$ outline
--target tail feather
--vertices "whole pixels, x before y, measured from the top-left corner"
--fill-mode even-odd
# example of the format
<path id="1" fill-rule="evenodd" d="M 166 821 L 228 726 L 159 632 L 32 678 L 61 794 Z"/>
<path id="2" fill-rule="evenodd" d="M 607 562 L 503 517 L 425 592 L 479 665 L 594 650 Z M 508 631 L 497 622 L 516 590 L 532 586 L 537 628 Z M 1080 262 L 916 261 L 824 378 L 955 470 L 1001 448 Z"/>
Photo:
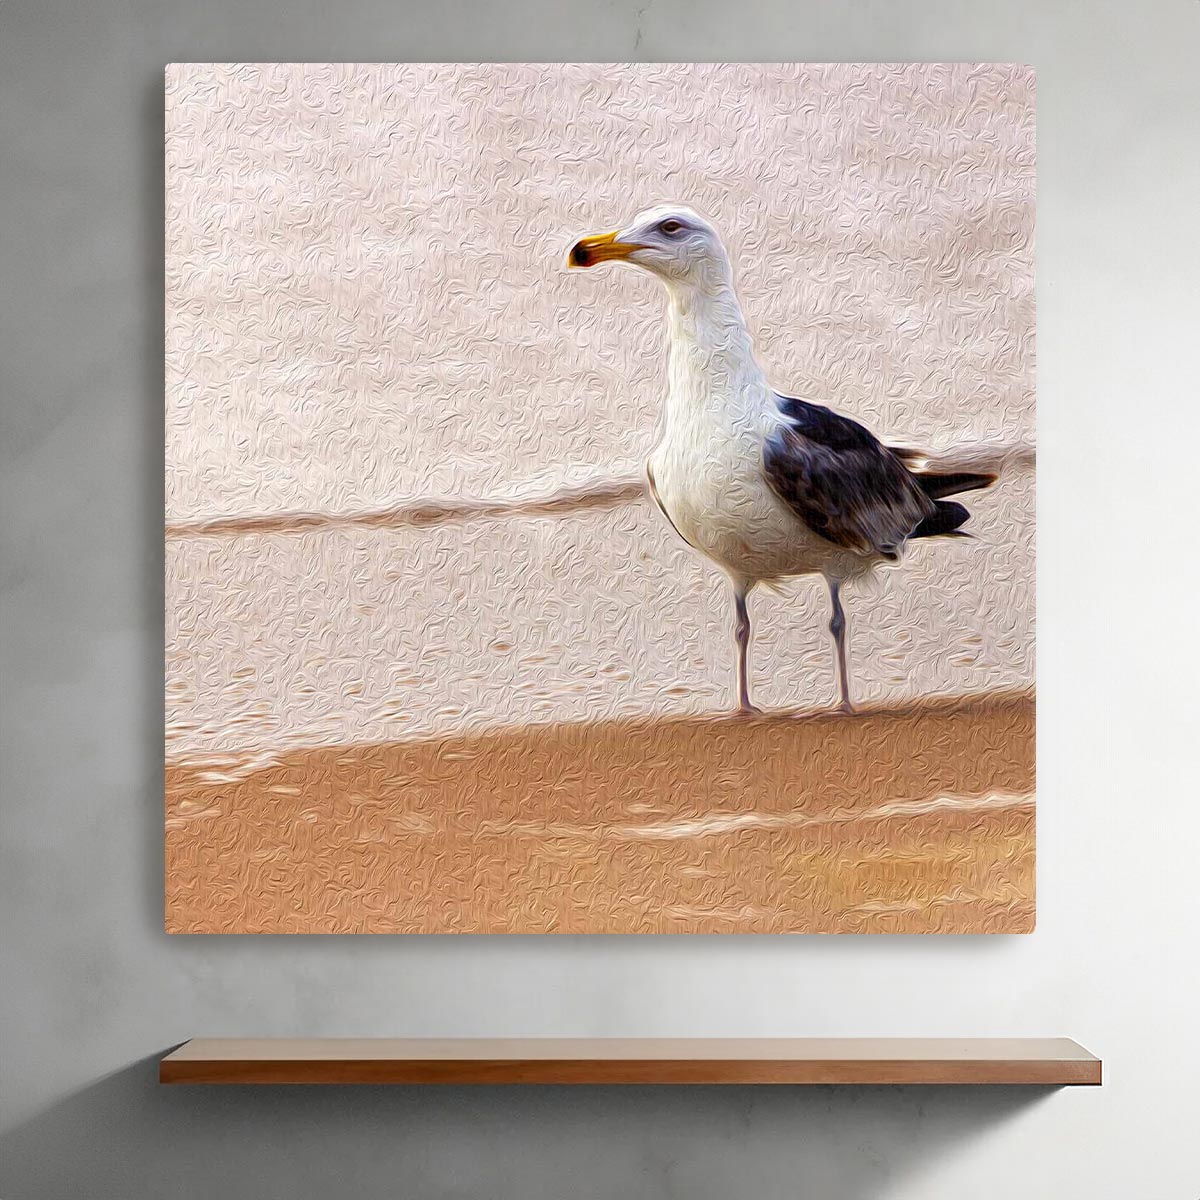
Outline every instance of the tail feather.
<path id="1" fill-rule="evenodd" d="M 990 487 L 998 478 L 995 474 L 979 472 L 956 472 L 954 473 L 914 473 L 913 478 L 930 499 L 938 500 L 943 497 L 969 491 Z"/>
<path id="2" fill-rule="evenodd" d="M 965 506 L 954 501 L 936 501 L 934 512 L 923 520 L 913 531 L 910 537 L 915 538 L 942 536 L 969 537 L 969 534 L 957 532 L 961 526 L 968 520 L 970 515 Z"/>
<path id="3" fill-rule="evenodd" d="M 956 502 L 943 500 L 945 496 L 991 487 L 997 480 L 999 474 L 983 471 L 930 471 L 927 467 L 929 456 L 923 451 L 902 447 L 892 447 L 892 452 L 897 455 L 909 470 L 912 478 L 930 500 L 934 501 L 934 511 L 913 529 L 910 539 L 939 536 L 969 538 L 970 534 L 959 530 L 969 520 L 970 514 L 965 506 Z"/>

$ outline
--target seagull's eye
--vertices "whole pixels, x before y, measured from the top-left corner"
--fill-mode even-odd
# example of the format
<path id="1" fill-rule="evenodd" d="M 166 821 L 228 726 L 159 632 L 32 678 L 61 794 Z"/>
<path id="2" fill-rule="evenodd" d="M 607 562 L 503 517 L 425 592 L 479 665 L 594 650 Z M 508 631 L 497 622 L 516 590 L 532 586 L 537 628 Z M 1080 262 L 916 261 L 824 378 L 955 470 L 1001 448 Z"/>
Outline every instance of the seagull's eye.
<path id="1" fill-rule="evenodd" d="M 658 227 L 660 232 L 668 236 L 672 236 L 680 232 L 684 227 L 681 221 L 673 219 L 668 219 L 661 222 Z"/>

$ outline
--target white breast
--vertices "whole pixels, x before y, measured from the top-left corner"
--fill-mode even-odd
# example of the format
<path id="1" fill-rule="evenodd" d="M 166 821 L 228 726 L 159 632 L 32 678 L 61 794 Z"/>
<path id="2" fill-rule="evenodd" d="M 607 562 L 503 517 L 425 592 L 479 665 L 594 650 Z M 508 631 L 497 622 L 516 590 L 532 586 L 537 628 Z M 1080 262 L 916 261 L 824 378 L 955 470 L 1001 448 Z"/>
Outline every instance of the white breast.
<path id="1" fill-rule="evenodd" d="M 763 471 L 763 444 L 781 421 L 776 398 L 755 358 L 752 343 L 727 272 L 704 287 L 668 281 L 668 385 L 662 439 L 650 459 L 649 470 L 659 503 L 683 539 L 744 583 L 830 570 L 844 576 L 856 570 L 853 556 L 817 535 L 776 496 Z"/>
<path id="2" fill-rule="evenodd" d="M 649 468 L 659 503 L 682 538 L 733 576 L 750 582 L 823 571 L 845 556 L 845 552 L 812 532 L 773 492 L 762 468 L 762 446 L 772 420 L 774 397 L 769 392 L 759 399 L 744 396 L 732 403 L 730 398 L 712 397 L 707 405 L 688 407 L 682 417 L 678 408 L 667 422 L 663 438 L 651 456 Z"/>

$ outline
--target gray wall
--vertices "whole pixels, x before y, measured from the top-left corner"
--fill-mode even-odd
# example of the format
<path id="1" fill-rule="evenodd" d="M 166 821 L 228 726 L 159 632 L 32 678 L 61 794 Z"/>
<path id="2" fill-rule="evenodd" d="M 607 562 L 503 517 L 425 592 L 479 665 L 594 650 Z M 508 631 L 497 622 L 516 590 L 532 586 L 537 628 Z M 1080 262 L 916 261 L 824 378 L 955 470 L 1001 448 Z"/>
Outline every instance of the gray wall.
<path id="1" fill-rule="evenodd" d="M 1200 1055 L 1195 850 L 1200 830 L 1195 781 L 1195 358 L 1200 4 L 1187 0 L 1134 4 L 743 0 L 388 4 L 382 1 L 8 0 L 0 10 L 3 274 L 3 781 L 0 1197 L 668 1196 L 725 1197 L 1200 1197 L 1195 1072 Z M 1028 61 L 1039 69 L 1040 583 L 1040 924 L 1033 937 L 985 939 L 170 939 L 162 933 L 161 725 L 161 66 L 171 59 L 628 59 L 978 59 Z M 553 1089 L 158 1089 L 154 1056 L 192 1034 L 1070 1034 L 1106 1057 L 1108 1084 L 1092 1091 Z"/>

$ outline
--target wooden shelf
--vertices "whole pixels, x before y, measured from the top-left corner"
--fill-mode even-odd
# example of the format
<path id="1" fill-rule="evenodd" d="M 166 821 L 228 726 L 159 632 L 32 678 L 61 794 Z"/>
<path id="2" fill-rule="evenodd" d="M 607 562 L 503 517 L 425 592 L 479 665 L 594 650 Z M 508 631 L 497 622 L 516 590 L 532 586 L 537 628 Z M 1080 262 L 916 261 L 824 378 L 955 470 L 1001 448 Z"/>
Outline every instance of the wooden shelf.
<path id="1" fill-rule="evenodd" d="M 226 1084 L 820 1084 L 1099 1085 L 1102 1063 L 1071 1039 L 866 1039 L 266 1039 L 192 1039 L 160 1061 L 160 1083 Z"/>

